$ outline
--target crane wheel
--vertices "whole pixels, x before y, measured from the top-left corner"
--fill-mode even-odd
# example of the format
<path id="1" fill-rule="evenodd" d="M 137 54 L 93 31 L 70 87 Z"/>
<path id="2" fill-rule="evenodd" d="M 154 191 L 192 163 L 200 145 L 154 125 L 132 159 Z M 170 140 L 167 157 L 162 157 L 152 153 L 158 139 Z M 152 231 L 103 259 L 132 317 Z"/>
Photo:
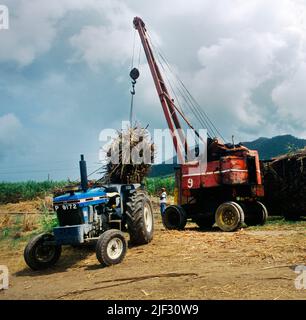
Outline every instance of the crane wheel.
<path id="1" fill-rule="evenodd" d="M 258 201 L 256 203 L 258 208 L 257 213 L 258 211 L 258 217 L 257 224 L 262 225 L 264 225 L 266 223 L 268 216 L 268 212 L 264 204 Z"/>
<path id="2" fill-rule="evenodd" d="M 187 218 L 185 210 L 180 206 L 172 205 L 171 205 L 166 208 L 164 213 L 162 216 L 162 221 L 165 228 L 169 230 L 183 230 L 187 222 Z"/>
<path id="3" fill-rule="evenodd" d="M 235 202 L 225 202 L 218 207 L 215 214 L 215 220 L 218 227 L 223 231 L 227 232 L 231 232 L 236 230 L 243 225 L 244 221 L 244 214 L 243 210 L 239 204 Z"/>
<path id="4" fill-rule="evenodd" d="M 258 201 L 254 202 L 245 204 L 246 212 L 246 223 L 248 226 L 257 225 L 263 225 L 266 223 L 268 216 L 268 212 L 264 204 Z"/>
<path id="5" fill-rule="evenodd" d="M 149 243 L 153 239 L 154 227 L 154 219 L 152 207 L 151 202 L 146 193 L 142 191 L 133 190 L 130 195 L 126 204 L 126 219 L 129 233 L 130 237 L 130 243 L 134 245 L 140 245 Z"/>

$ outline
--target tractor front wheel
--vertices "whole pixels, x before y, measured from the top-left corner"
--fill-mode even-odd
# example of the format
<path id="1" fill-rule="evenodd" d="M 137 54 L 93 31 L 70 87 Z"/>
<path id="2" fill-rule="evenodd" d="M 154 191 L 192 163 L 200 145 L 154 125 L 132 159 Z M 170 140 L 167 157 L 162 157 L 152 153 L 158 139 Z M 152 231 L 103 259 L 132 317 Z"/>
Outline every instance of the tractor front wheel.
<path id="1" fill-rule="evenodd" d="M 187 222 L 187 218 L 185 210 L 180 206 L 174 205 L 169 205 L 165 210 L 163 215 L 162 216 L 162 221 L 165 228 L 169 230 L 183 230 Z"/>
<path id="2" fill-rule="evenodd" d="M 231 232 L 237 230 L 244 222 L 244 214 L 243 210 L 239 204 L 235 202 L 228 202 L 221 204 L 217 209 L 215 215 L 215 220 L 218 227 L 223 231 L 227 232 Z"/>
<path id="3" fill-rule="evenodd" d="M 33 238 L 29 242 L 25 248 L 24 253 L 24 257 L 25 261 L 29 267 L 33 270 L 41 270 L 46 269 L 52 266 L 59 260 L 61 253 L 61 246 L 55 244 L 55 237 L 51 234 L 40 234 Z"/>
<path id="4" fill-rule="evenodd" d="M 111 229 L 106 231 L 100 236 L 96 245 L 96 256 L 99 262 L 104 266 L 108 266 L 120 263 L 124 258 L 126 254 L 127 248 L 126 241 L 124 235 L 121 231 L 115 229 Z"/>

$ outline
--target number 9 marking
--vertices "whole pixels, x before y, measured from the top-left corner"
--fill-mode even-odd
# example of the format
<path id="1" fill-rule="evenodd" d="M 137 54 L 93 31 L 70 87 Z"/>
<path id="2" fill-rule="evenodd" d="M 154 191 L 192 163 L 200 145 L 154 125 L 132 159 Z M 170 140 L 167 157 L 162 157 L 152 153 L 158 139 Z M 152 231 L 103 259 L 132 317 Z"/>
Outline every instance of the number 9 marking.
<path id="1" fill-rule="evenodd" d="M 188 188 L 192 188 L 193 186 L 193 180 L 194 179 L 190 178 L 188 180 Z"/>

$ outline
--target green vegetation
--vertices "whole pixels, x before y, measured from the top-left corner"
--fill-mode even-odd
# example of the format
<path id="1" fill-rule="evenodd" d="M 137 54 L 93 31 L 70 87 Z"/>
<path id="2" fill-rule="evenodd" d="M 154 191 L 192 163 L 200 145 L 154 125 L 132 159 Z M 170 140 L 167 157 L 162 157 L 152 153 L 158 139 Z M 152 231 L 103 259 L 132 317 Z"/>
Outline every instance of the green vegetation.
<path id="1" fill-rule="evenodd" d="M 299 149 L 297 146 L 291 143 L 288 143 L 287 146 L 287 153 L 288 155 L 292 155 L 298 151 Z"/>
<path id="2" fill-rule="evenodd" d="M 3 241 L 13 247 L 17 245 L 21 242 L 27 241 L 35 235 L 45 232 L 52 232 L 52 229 L 58 225 L 57 215 L 43 212 L 41 215 L 29 215 L 25 214 L 0 216 L 0 242 L 4 242 Z"/>
<path id="3" fill-rule="evenodd" d="M 15 182 L 17 183 L 0 182 L 0 204 L 7 203 L 16 203 L 20 201 L 32 200 L 38 198 L 42 198 L 48 195 L 52 194 L 54 189 L 64 187 L 68 183 L 65 181 L 44 181 L 42 182 L 28 181 L 26 182 Z M 174 176 L 165 176 L 167 177 L 146 178 L 145 183 L 149 193 L 155 195 L 159 192 L 162 187 L 165 187 L 168 193 L 172 195 L 174 188 Z"/>
<path id="4" fill-rule="evenodd" d="M 39 229 L 40 229 L 44 232 L 50 232 L 52 231 L 54 227 L 58 226 L 58 220 L 56 214 L 52 214 L 44 213 L 41 217 L 40 221 L 39 222 Z"/>
<path id="5" fill-rule="evenodd" d="M 174 176 L 167 176 L 169 177 L 165 177 L 147 178 L 145 181 L 146 187 L 149 193 L 150 194 L 154 195 L 158 194 L 163 187 L 167 189 L 166 190 L 169 194 L 173 194 L 175 182 L 175 180 Z"/>
<path id="6" fill-rule="evenodd" d="M 269 230 L 277 230 L 281 229 L 283 230 L 290 229 L 293 227 L 297 228 L 301 228 L 301 229 L 306 227 L 306 218 L 302 217 L 301 218 L 300 220 L 296 221 L 289 221 L 284 218 L 285 217 L 277 216 L 270 216 L 264 226 L 259 225 L 257 226 L 252 226 L 248 227 L 248 230 L 262 230 L 260 231 Z"/>
<path id="7" fill-rule="evenodd" d="M 52 190 L 56 188 L 65 186 L 68 183 L 64 181 L 57 182 L 49 181 L 38 182 L 32 181 L 25 182 L 10 183 L 6 182 L 0 182 L 0 203 L 15 203 L 21 201 L 30 200 L 34 199 L 38 197 L 43 197 L 47 195 L 52 193 Z"/>

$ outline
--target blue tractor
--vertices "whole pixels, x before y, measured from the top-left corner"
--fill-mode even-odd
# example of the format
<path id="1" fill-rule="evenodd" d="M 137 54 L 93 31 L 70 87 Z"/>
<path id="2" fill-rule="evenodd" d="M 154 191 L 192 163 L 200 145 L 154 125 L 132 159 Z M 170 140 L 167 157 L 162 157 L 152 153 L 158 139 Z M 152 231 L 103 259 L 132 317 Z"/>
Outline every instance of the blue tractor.
<path id="1" fill-rule="evenodd" d="M 80 163 L 81 183 L 79 187 L 67 188 L 63 194 L 58 196 L 53 199 L 54 210 L 57 215 L 59 226 L 54 228 L 52 233 L 46 233 L 38 235 L 29 241 L 24 251 L 24 260 L 32 270 L 41 270 L 52 266 L 59 260 L 63 245 L 76 246 L 90 242 L 96 242 L 96 255 L 99 262 L 104 266 L 118 264 L 123 260 L 127 249 L 127 243 L 123 231 L 128 231 L 130 238 L 130 243 L 134 245 L 140 245 L 149 243 L 153 239 L 154 223 L 152 205 L 143 187 L 139 184 L 111 184 L 89 187 L 88 186 L 86 163 L 82 154 Z"/>

